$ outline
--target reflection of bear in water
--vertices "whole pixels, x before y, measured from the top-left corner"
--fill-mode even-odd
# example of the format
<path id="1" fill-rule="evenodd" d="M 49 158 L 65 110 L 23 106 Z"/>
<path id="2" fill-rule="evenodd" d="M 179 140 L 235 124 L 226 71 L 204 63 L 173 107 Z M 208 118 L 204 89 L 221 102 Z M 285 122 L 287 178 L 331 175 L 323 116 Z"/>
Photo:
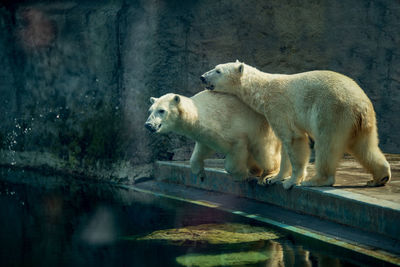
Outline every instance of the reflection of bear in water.
<path id="1" fill-rule="evenodd" d="M 291 178 L 284 181 L 283 186 L 287 189 L 298 183 L 307 186 L 325 186 L 334 184 L 336 168 L 339 160 L 345 151 L 351 154 L 373 175 L 373 180 L 368 182 L 368 186 L 378 186 L 383 185 L 389 181 L 391 177 L 390 167 L 378 146 L 378 142 L 375 112 L 371 102 L 360 87 L 351 79 L 341 74 L 329 71 L 313 71 L 291 75 L 273 74 L 265 73 L 238 61 L 219 65 L 202 75 L 201 79 L 208 89 L 232 94 L 237 96 L 253 109 L 261 114 L 265 115 L 273 130 L 282 142 L 284 151 L 279 174 L 268 181 L 272 183 L 280 181 L 289 176 L 292 168 Z M 309 158 L 308 135 L 315 141 L 316 176 L 306 179 L 306 168 Z M 290 160 L 289 164 L 286 154 Z"/>
<path id="2" fill-rule="evenodd" d="M 157 99 L 151 98 L 152 105 L 149 110 L 151 113 L 146 123 L 146 127 L 150 130 L 158 133 L 175 132 L 195 140 L 196 144 L 190 160 L 192 172 L 204 178 L 204 159 L 216 151 L 226 155 L 225 167 L 235 180 L 245 180 L 249 174 L 259 176 L 263 174 L 272 175 L 278 173 L 280 161 L 280 143 L 274 134 L 263 116 L 254 112 L 234 96 L 215 92 L 204 91 L 190 98 L 175 94 L 167 94 Z"/>

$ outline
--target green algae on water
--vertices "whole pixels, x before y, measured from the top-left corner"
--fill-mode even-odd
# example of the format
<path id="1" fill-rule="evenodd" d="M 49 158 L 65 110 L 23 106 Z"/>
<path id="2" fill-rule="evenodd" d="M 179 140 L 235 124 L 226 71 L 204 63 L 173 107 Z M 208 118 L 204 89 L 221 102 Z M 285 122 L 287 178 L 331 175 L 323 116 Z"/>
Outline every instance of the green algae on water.
<path id="1" fill-rule="evenodd" d="M 202 266 L 206 267 L 221 266 L 229 266 L 254 264 L 260 262 L 268 260 L 270 258 L 265 254 L 260 252 L 252 251 L 247 252 L 241 252 L 218 254 L 189 254 L 177 257 L 176 262 L 184 266 Z"/>
<path id="2" fill-rule="evenodd" d="M 191 243 L 189 242 L 198 243 L 196 242 L 214 244 L 234 244 L 259 241 L 262 240 L 270 240 L 279 238 L 279 236 L 274 232 L 268 229 L 261 227 L 257 227 L 244 224 L 232 223 L 228 223 L 224 224 L 204 224 L 196 226 L 190 226 L 186 227 L 162 230 L 159 230 L 142 237 L 125 237 L 124 240 L 160 240 L 171 241 L 177 243 Z"/>

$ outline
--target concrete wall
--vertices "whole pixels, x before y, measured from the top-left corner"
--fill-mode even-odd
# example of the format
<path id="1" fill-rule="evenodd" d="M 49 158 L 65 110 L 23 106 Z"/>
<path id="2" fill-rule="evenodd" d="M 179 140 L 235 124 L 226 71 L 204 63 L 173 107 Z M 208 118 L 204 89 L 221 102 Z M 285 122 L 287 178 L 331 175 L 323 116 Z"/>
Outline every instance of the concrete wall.
<path id="1" fill-rule="evenodd" d="M 192 142 L 176 135 L 154 136 L 145 131 L 143 124 L 147 116 L 148 97 L 174 92 L 190 96 L 202 89 L 199 80 L 200 74 L 217 64 L 238 59 L 265 71 L 275 73 L 292 73 L 316 69 L 328 69 L 344 73 L 357 81 L 371 99 L 376 109 L 382 150 L 386 152 L 400 152 L 400 3 L 391 0 L 369 1 L 318 1 L 313 0 L 301 1 L 238 1 L 158 1 L 154 0 L 130 1 L 6 1 L 0 4 L 0 141 L 2 152 L 1 163 L 14 163 L 10 158 L 27 152 L 26 157 L 39 157 L 43 153 L 66 163 L 70 168 L 96 166 L 124 161 L 133 164 L 151 163 L 154 159 L 181 159 L 190 156 Z M 24 160 L 19 158 L 14 162 L 19 163 Z"/>

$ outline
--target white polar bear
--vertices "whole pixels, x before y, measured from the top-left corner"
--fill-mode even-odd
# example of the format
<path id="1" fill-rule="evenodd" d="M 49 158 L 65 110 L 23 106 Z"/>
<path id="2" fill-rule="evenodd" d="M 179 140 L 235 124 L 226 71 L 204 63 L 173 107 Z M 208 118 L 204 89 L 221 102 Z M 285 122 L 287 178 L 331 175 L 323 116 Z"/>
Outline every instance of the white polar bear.
<path id="1" fill-rule="evenodd" d="M 264 117 L 249 108 L 237 98 L 228 94 L 207 91 L 203 91 L 190 98 L 171 93 L 158 98 L 151 97 L 150 100 L 152 104 L 149 110 L 150 114 L 145 124 L 146 128 L 153 132 L 160 133 L 174 132 L 190 138 L 196 141 L 195 147 L 190 160 L 191 169 L 194 174 L 204 178 L 204 159 L 216 151 L 226 155 L 225 164 L 226 171 L 232 175 L 234 179 L 240 181 L 248 178 L 249 174 L 257 176 L 277 174 L 279 170 L 281 145 Z M 258 181 L 262 183 L 262 178 Z"/>
<path id="2" fill-rule="evenodd" d="M 373 175 L 373 179 L 366 184 L 370 186 L 378 186 L 386 184 L 391 178 L 390 166 L 378 146 L 378 140 L 375 113 L 372 103 L 360 87 L 351 79 L 341 74 L 330 71 L 313 71 L 289 75 L 265 73 L 243 63 L 237 61 L 219 65 L 202 75 L 201 79 L 208 89 L 232 94 L 237 96 L 257 112 L 265 115 L 274 132 L 282 142 L 284 150 L 290 161 L 292 169 L 291 177 L 283 182 L 283 186 L 287 189 L 296 184 L 307 186 L 329 186 L 334 184 L 336 167 L 344 152 L 350 153 Z M 308 180 L 303 180 L 306 176 L 306 168 L 309 158 L 308 136 L 314 139 L 316 155 L 316 175 Z M 290 167 L 286 157 L 282 157 L 280 171 L 277 176 L 269 180 L 269 184 L 281 181 L 290 175 Z"/>

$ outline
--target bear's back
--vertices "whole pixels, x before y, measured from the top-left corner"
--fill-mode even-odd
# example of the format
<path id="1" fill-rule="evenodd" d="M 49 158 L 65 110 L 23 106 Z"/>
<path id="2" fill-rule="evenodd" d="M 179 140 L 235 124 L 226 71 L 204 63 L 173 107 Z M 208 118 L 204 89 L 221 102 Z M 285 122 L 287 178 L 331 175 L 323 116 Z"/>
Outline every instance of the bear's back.
<path id="1" fill-rule="evenodd" d="M 205 127 L 220 131 L 227 131 L 229 130 L 245 132 L 253 132 L 259 130 L 263 125 L 268 124 L 264 116 L 254 111 L 235 96 L 228 94 L 206 90 L 191 97 L 198 110 L 199 120 Z"/>

